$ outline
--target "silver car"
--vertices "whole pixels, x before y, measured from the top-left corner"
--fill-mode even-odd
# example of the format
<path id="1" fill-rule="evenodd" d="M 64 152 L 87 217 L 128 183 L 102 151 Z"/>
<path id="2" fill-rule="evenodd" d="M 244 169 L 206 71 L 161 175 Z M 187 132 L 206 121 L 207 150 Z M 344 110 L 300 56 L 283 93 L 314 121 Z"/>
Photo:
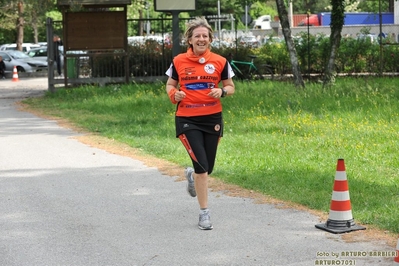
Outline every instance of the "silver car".
<path id="1" fill-rule="evenodd" d="M 47 46 L 42 46 L 42 47 L 29 50 L 29 51 L 25 53 L 30 57 L 37 60 L 41 61 L 48 62 Z M 63 48 L 61 45 L 59 48 L 60 59 L 61 61 L 61 68 L 63 68 L 64 62 L 64 57 L 62 56 L 63 52 Z"/>
<path id="2" fill-rule="evenodd" d="M 0 56 L 2 57 L 4 62 L 6 66 L 6 68 L 5 72 L 8 73 L 12 73 L 14 68 L 15 67 L 16 67 L 18 72 L 32 72 L 47 71 L 48 64 L 44 61 L 37 60 L 33 58 L 30 57 L 24 53 L 20 51 L 15 50 L 12 50 L 8 51 L 0 51 Z"/>

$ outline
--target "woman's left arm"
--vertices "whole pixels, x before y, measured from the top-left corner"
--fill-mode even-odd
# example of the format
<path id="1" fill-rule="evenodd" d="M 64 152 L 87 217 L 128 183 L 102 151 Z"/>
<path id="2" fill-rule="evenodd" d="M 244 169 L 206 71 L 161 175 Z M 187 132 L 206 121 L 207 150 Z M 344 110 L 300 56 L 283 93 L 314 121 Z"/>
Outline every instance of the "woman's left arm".
<path id="1" fill-rule="evenodd" d="M 222 80 L 222 84 L 224 91 L 225 89 L 227 93 L 226 96 L 228 96 L 233 95 L 235 91 L 235 86 L 233 81 L 232 78 L 228 78 L 230 79 Z"/>

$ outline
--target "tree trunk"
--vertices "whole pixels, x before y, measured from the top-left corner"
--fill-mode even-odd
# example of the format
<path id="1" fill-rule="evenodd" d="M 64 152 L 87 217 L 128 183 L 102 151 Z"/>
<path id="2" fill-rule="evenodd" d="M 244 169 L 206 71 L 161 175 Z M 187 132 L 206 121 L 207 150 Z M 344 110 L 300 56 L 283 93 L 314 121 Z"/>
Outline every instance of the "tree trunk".
<path id="1" fill-rule="evenodd" d="M 35 10 L 33 10 L 31 16 L 32 14 L 32 25 L 31 25 L 33 29 L 34 33 L 34 43 L 38 43 L 38 25 L 37 20 L 38 22 L 37 13 Z"/>
<path id="2" fill-rule="evenodd" d="M 18 4 L 18 16 L 16 25 L 17 31 L 17 40 L 16 42 L 17 50 L 22 51 L 22 46 L 24 34 L 24 23 L 23 12 L 24 4 L 23 6 L 23 1 L 19 1 Z"/>
<path id="3" fill-rule="evenodd" d="M 294 84 L 298 87 L 305 87 L 302 75 L 300 69 L 297 54 L 294 43 L 292 38 L 291 33 L 290 25 L 288 17 L 288 13 L 284 3 L 284 0 L 276 0 L 277 7 L 282 30 L 286 43 L 289 54 L 290 60 L 292 66 L 292 70 L 294 78 Z"/>
<path id="4" fill-rule="evenodd" d="M 141 8 L 139 11 L 139 19 L 140 19 L 138 23 L 139 30 L 138 34 L 141 36 L 145 35 L 144 34 L 144 25 L 142 21 L 143 16 L 143 12 Z"/>
<path id="5" fill-rule="evenodd" d="M 394 12 L 394 1 L 396 0 L 389 0 L 389 5 L 388 12 Z"/>
<path id="6" fill-rule="evenodd" d="M 332 7 L 331 18 L 331 23 L 330 28 L 331 26 L 330 45 L 330 57 L 325 68 L 323 86 L 325 87 L 334 84 L 336 74 L 335 69 L 335 62 L 336 54 L 340 46 L 340 42 L 342 37 L 341 34 L 344 22 L 345 0 L 331 0 Z"/>

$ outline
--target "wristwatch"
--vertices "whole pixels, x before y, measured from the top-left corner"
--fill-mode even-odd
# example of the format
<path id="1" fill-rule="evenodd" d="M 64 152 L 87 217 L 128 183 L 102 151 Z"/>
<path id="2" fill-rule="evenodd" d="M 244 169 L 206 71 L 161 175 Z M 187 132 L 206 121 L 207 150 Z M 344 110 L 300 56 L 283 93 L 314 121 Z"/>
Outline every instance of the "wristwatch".
<path id="1" fill-rule="evenodd" d="M 227 94 L 227 90 L 223 88 L 219 88 L 222 90 L 222 94 L 221 97 L 225 97 Z"/>

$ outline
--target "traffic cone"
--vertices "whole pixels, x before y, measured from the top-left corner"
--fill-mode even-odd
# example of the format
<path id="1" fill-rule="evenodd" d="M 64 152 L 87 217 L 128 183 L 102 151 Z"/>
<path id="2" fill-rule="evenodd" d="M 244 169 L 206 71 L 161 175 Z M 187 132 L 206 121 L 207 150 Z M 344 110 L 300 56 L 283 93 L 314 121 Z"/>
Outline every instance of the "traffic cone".
<path id="1" fill-rule="evenodd" d="M 396 246 L 396 255 L 394 259 L 393 266 L 398 266 L 399 264 L 399 238 Z"/>
<path id="2" fill-rule="evenodd" d="M 359 230 L 363 230 L 367 228 L 355 224 L 352 214 L 351 207 L 348 184 L 345 169 L 344 159 L 338 159 L 337 167 L 336 172 L 330 209 L 329 217 L 326 223 L 314 225 L 319 229 L 325 230 L 332 233 L 342 233 Z"/>
<path id="3" fill-rule="evenodd" d="M 14 82 L 18 82 L 19 81 L 18 74 L 16 66 L 14 66 L 13 70 L 13 74 L 12 81 Z"/>

